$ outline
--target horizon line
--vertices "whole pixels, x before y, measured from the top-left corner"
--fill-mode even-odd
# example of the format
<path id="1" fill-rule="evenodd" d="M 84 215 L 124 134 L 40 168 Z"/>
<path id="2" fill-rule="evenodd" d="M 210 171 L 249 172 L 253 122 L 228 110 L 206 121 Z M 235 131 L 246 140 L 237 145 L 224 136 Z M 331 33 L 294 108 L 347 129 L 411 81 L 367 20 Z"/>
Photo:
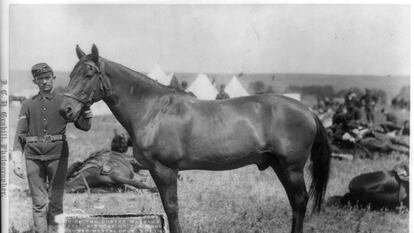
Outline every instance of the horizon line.
<path id="1" fill-rule="evenodd" d="M 322 75 L 327 76 L 331 75 L 338 76 L 363 76 L 380 77 L 395 76 L 406 77 L 410 77 L 410 74 L 354 74 L 348 73 L 350 74 L 338 73 L 326 73 L 308 72 L 310 73 L 302 72 L 235 72 L 237 73 L 229 72 L 202 72 L 180 71 L 167 71 L 161 70 L 167 75 L 172 73 L 175 74 L 204 74 L 227 75 L 233 75 L 239 78 L 244 76 L 245 75 Z M 9 69 L 9 73 L 12 71 L 19 71 L 31 73 L 29 69 Z M 60 72 L 69 73 L 72 71 L 64 70 L 54 70 L 54 72 Z M 152 71 L 151 70 L 147 71 L 135 71 L 137 72 L 145 74 L 146 74 Z M 240 73 L 244 74 L 240 76 L 239 75 Z"/>

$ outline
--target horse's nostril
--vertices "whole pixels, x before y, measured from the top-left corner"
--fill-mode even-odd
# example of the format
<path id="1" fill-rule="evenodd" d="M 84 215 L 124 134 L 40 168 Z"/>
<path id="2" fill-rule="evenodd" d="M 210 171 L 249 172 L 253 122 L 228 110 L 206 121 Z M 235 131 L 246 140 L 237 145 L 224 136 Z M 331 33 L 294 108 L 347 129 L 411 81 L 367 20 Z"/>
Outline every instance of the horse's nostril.
<path id="1" fill-rule="evenodd" d="M 67 106 L 66 109 L 66 113 L 69 114 L 72 112 L 72 108 L 69 106 Z"/>
<path id="2" fill-rule="evenodd" d="M 59 112 L 63 118 L 68 119 L 70 119 L 71 118 L 73 114 L 73 110 L 71 106 L 66 106 L 62 107 L 59 111 Z"/>

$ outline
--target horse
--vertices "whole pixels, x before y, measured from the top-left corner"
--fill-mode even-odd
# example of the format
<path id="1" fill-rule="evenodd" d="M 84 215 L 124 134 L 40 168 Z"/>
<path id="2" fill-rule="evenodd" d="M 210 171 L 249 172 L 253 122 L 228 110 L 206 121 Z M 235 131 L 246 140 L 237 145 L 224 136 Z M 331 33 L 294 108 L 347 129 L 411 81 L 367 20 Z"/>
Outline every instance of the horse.
<path id="1" fill-rule="evenodd" d="M 401 162 L 403 163 L 398 164 L 391 170 L 383 170 L 360 174 L 352 179 L 349 184 L 349 192 L 342 196 L 335 196 L 328 198 L 327 205 L 337 205 L 341 207 L 345 206 L 349 204 L 358 207 L 365 207 L 370 206 L 371 209 L 375 210 L 384 209 L 382 208 L 394 209 L 402 205 L 409 207 L 409 166 L 408 161 Z"/>
<path id="2" fill-rule="evenodd" d="M 99 151 L 92 153 L 88 158 L 83 161 L 74 162 L 68 169 L 65 185 L 65 192 L 82 192 L 86 190 L 89 192 L 98 190 L 101 191 L 125 189 L 125 185 L 129 185 L 139 189 L 147 189 L 152 192 L 157 192 L 156 187 L 151 187 L 139 181 L 136 176 L 143 168 L 139 165 L 135 159 L 128 157 L 125 153 L 128 149 L 130 141 L 127 135 L 119 134 L 114 130 L 115 135 L 111 143 L 111 150 L 103 149 Z"/>
<path id="3" fill-rule="evenodd" d="M 72 193 L 82 192 L 86 190 L 90 193 L 92 188 L 97 188 L 101 191 L 123 189 L 125 189 L 125 185 L 129 185 L 139 189 L 147 189 L 152 192 L 157 192 L 157 189 L 149 186 L 137 180 L 135 175 L 139 170 L 139 166 L 135 166 L 136 162 L 125 157 L 127 155 L 114 151 L 103 149 L 92 154 L 84 161 L 79 161 L 74 163 L 68 168 L 68 172 L 65 184 L 65 192 Z"/>
<path id="4" fill-rule="evenodd" d="M 60 114 L 69 121 L 73 121 L 79 117 L 82 108 L 100 100 L 106 103 L 114 115 L 131 137 L 135 159 L 149 171 L 159 191 L 164 210 L 167 216 L 170 233 L 182 233 L 178 217 L 177 182 L 178 171 L 198 169 L 215 171 L 235 169 L 255 163 L 261 171 L 271 167 L 279 178 L 287 194 L 292 210 L 292 218 L 291 233 L 303 233 L 303 223 L 309 197 L 314 199 L 313 212 L 319 212 L 323 201 L 329 177 L 331 153 L 326 132 L 318 117 L 305 106 L 296 100 L 273 94 L 267 94 L 214 101 L 200 100 L 189 94 L 158 83 L 138 72 L 99 56 L 98 48 L 93 44 L 90 54 L 86 54 L 76 45 L 76 54 L 79 59 L 70 74 L 70 78 L 64 100 L 59 109 Z M 304 180 L 304 168 L 309 156 L 312 180 L 309 195 Z"/>

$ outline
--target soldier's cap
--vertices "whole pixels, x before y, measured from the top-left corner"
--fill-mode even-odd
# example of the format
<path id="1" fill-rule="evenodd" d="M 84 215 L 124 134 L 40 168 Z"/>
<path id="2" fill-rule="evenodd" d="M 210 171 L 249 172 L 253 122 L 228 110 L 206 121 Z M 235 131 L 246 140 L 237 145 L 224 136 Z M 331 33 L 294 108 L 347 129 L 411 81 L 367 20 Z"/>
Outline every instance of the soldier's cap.
<path id="1" fill-rule="evenodd" d="M 51 73 L 53 76 L 53 71 L 51 67 L 46 63 L 38 63 L 33 66 L 31 71 L 33 78 L 35 78 L 43 74 L 47 73 Z"/>

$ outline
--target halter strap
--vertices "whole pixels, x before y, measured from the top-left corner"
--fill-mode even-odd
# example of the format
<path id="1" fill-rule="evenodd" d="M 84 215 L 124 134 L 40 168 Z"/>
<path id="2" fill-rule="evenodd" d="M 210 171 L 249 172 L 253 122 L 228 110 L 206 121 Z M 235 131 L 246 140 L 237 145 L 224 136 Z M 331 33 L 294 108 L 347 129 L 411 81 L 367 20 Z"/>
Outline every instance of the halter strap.
<path id="1" fill-rule="evenodd" d="M 91 94 L 88 98 L 86 99 L 81 98 L 74 95 L 68 93 L 64 93 L 64 96 L 66 96 L 70 98 L 72 98 L 82 103 L 83 104 L 89 104 L 92 100 L 92 98 L 90 96 L 94 96 L 93 95 L 95 91 L 96 90 L 92 90 Z"/>
<path id="2" fill-rule="evenodd" d="M 100 63 L 100 67 L 102 68 L 98 69 L 99 74 L 100 86 L 100 87 L 103 92 L 103 98 L 105 98 L 109 97 L 113 94 L 112 91 L 111 85 L 109 81 L 109 79 L 105 74 L 105 63 L 101 62 Z"/>

